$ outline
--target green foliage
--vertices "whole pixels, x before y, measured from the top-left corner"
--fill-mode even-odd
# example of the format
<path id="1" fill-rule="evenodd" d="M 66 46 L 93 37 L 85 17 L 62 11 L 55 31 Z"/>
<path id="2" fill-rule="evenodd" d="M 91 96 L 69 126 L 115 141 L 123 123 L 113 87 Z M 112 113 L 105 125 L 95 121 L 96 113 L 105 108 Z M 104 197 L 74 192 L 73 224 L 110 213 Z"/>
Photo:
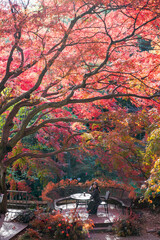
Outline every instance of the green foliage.
<path id="1" fill-rule="evenodd" d="M 145 191 L 144 196 L 145 199 L 150 199 L 150 197 L 155 197 L 160 194 L 160 159 L 158 159 L 155 163 L 153 169 L 151 171 L 150 177 L 148 179 L 142 187 Z"/>
<path id="2" fill-rule="evenodd" d="M 153 206 L 155 206 L 153 203 L 155 197 L 159 195 L 160 193 L 160 150 L 160 128 L 155 128 L 150 134 L 147 140 L 146 153 L 144 157 L 144 165 L 148 166 L 149 177 L 148 178 L 146 182 L 142 186 L 142 187 L 144 190 L 144 199 L 148 199 L 149 203 L 153 204 Z"/>
<path id="3" fill-rule="evenodd" d="M 14 163 L 12 167 L 8 168 L 7 169 L 7 174 L 6 181 L 8 188 L 13 189 L 13 180 L 14 182 L 14 189 L 21 190 L 26 190 L 31 195 L 30 198 L 35 199 L 39 199 L 42 190 L 51 179 L 52 181 L 51 175 L 47 169 L 47 167 L 42 169 L 40 169 L 42 168 L 35 163 L 37 162 L 32 161 L 32 164 L 29 160 L 23 161 L 21 158 Z M 23 185 L 21 184 L 24 183 Z"/>
<path id="4" fill-rule="evenodd" d="M 85 182 L 86 180 L 90 180 L 95 177 L 95 173 L 97 168 L 95 161 L 96 161 L 97 156 L 95 156 L 91 157 L 90 155 L 83 153 L 83 162 L 77 160 L 78 157 L 70 154 L 67 154 L 66 158 L 66 162 L 68 163 L 68 159 L 70 160 L 70 164 L 67 165 L 69 166 L 63 167 L 64 175 L 64 179 L 69 178 L 75 179 L 79 179 L 81 182 Z"/>
<path id="5" fill-rule="evenodd" d="M 146 152 L 145 156 L 145 160 L 148 161 L 151 159 L 154 159 L 155 155 L 160 156 L 160 143 L 159 145 L 160 141 L 160 128 L 157 128 L 153 130 L 150 134 L 147 140 Z"/>

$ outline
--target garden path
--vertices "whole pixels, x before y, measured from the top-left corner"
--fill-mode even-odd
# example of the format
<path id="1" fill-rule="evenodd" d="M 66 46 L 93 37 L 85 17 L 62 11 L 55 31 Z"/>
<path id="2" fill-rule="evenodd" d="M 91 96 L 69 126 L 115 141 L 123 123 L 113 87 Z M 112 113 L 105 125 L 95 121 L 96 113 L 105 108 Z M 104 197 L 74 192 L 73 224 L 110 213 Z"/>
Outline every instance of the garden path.
<path id="1" fill-rule="evenodd" d="M 27 225 L 27 224 L 18 223 L 16 222 L 12 222 L 13 219 L 18 216 L 18 215 L 22 210 L 9 209 L 7 213 L 5 215 L 1 214 L 0 221 L 0 240 L 9 240 L 13 238 L 13 237 L 19 233 L 28 226 Z"/>

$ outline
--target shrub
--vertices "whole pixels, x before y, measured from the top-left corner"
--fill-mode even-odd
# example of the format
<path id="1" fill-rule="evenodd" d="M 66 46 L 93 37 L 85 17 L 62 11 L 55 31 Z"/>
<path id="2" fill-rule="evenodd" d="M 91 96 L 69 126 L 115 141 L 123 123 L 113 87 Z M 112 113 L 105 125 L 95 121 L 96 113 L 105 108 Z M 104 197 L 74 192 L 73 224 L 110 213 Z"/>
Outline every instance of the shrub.
<path id="1" fill-rule="evenodd" d="M 93 224 L 92 220 L 82 220 L 75 211 L 70 211 L 70 213 L 68 217 L 64 217 L 61 213 L 48 214 L 40 213 L 35 215 L 36 217 L 30 223 L 30 227 L 36 230 L 45 237 L 46 236 L 53 239 L 58 240 L 62 239 L 60 240 L 66 239 L 71 240 L 82 239 L 80 240 L 86 239 L 89 233 L 89 229 L 93 228 Z"/>
<path id="2" fill-rule="evenodd" d="M 47 213 L 44 213 L 42 209 L 37 209 L 39 210 L 35 211 L 35 217 L 29 224 L 30 227 L 37 230 L 41 233 L 46 233 L 46 230 L 51 221 L 51 216 L 52 218 L 51 214 Z"/>
<path id="3" fill-rule="evenodd" d="M 113 230 L 117 235 L 117 236 L 121 237 L 132 236 L 136 236 L 140 235 L 140 226 L 139 219 L 135 214 L 134 216 L 132 215 L 125 219 L 119 219 L 116 221 L 115 222 L 113 226 Z"/>
<path id="4" fill-rule="evenodd" d="M 61 240 L 65 239 L 72 240 L 82 239 L 81 240 L 88 238 L 89 234 L 88 230 L 92 228 L 93 226 L 93 224 L 91 220 L 87 220 L 83 221 L 82 220 L 76 213 L 72 212 L 69 218 L 61 219 L 63 220 L 59 223 L 58 224 L 54 235 L 54 239 L 57 240 L 61 239 Z"/>
<path id="5" fill-rule="evenodd" d="M 27 229 L 25 233 L 18 238 L 18 240 L 41 240 L 42 239 L 37 231 L 36 231 L 32 229 Z"/>
<path id="6" fill-rule="evenodd" d="M 34 216 L 34 212 L 30 210 L 27 210 L 21 213 L 16 217 L 16 221 L 23 223 L 28 223 L 32 220 Z"/>

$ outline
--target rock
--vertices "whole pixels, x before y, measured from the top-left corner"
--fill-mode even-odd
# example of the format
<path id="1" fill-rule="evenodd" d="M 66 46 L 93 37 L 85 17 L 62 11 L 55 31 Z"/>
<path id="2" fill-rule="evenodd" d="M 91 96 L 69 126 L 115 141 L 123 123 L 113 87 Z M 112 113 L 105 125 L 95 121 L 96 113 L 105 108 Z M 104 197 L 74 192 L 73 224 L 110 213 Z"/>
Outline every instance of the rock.
<path id="1" fill-rule="evenodd" d="M 147 234 L 148 233 L 152 233 L 157 231 L 155 228 L 153 229 L 146 229 Z"/>

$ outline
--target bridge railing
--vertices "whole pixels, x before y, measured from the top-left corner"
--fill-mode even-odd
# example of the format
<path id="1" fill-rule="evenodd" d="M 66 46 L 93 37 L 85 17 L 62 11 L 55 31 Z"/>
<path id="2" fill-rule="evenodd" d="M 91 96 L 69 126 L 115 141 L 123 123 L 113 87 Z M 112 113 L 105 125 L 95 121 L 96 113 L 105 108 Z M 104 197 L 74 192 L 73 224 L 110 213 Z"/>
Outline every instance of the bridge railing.
<path id="1" fill-rule="evenodd" d="M 7 190 L 7 203 L 8 207 L 13 207 L 17 208 L 15 207 L 20 208 L 20 207 L 27 208 L 28 206 L 28 195 L 27 191 L 10 190 L 9 190 Z"/>

